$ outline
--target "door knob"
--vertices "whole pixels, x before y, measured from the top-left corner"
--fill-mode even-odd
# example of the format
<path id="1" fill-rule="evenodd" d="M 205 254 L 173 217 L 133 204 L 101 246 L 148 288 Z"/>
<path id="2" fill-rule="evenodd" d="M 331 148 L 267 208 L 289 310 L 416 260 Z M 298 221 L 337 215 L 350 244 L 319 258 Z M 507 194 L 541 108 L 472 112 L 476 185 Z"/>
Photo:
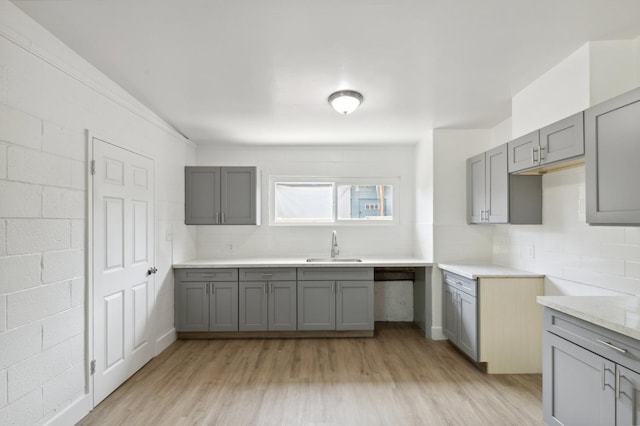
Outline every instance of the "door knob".
<path id="1" fill-rule="evenodd" d="M 155 267 L 150 267 L 147 272 L 147 276 L 157 273 L 158 269 Z"/>

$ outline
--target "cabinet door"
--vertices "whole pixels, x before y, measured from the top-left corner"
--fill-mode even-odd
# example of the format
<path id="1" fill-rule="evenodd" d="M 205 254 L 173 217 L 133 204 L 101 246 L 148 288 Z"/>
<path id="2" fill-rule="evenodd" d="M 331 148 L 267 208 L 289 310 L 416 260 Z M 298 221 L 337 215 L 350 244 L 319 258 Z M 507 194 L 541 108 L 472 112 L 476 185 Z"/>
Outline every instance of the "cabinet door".
<path id="1" fill-rule="evenodd" d="M 256 205 L 256 167 L 223 167 L 221 170 L 221 197 L 222 223 L 232 225 L 253 225 L 257 224 Z"/>
<path id="2" fill-rule="evenodd" d="M 540 129 L 540 143 L 541 149 L 539 155 L 541 164 L 564 160 L 584 155 L 584 131 L 583 112 L 581 112 Z"/>
<path id="3" fill-rule="evenodd" d="M 452 343 L 457 344 L 458 342 L 458 319 L 457 296 L 457 292 L 451 285 L 443 285 L 442 304 L 443 332 Z"/>
<path id="4" fill-rule="evenodd" d="M 586 219 L 589 224 L 640 224 L 640 193 L 637 189 L 637 185 L 640 180 L 640 168 L 638 162 L 640 158 L 640 106 L 640 88 L 595 106 L 585 111 L 585 162 L 586 184 Z"/>
<path id="5" fill-rule="evenodd" d="M 210 292 L 210 331 L 238 331 L 238 282 L 213 282 L 211 285 L 212 289 Z"/>
<path id="6" fill-rule="evenodd" d="M 483 153 L 467 159 L 467 222 L 471 224 L 483 223 L 485 207 L 486 174 L 485 161 L 485 153 Z"/>
<path id="7" fill-rule="evenodd" d="M 583 348 L 565 340 L 549 332 L 544 332 L 543 362 L 543 412 L 545 422 L 550 425 L 612 425 L 615 421 L 615 364 Z"/>
<path id="8" fill-rule="evenodd" d="M 458 319 L 458 347 L 475 361 L 478 361 L 477 326 L 477 298 L 460 291 L 458 293 L 458 310 L 459 314 Z"/>
<path id="9" fill-rule="evenodd" d="M 185 167 L 185 224 L 190 225 L 197 225 L 201 224 L 210 225 L 218 223 L 220 210 L 221 209 L 219 192 L 220 188 L 220 168 L 216 167 Z"/>
<path id="10" fill-rule="evenodd" d="M 507 169 L 507 145 L 505 144 L 486 152 L 486 168 L 485 217 L 489 223 L 509 223 L 509 175 Z"/>
<path id="11" fill-rule="evenodd" d="M 297 330 L 297 283 L 294 281 L 274 281 L 268 283 L 269 287 L 269 295 L 268 299 L 269 303 L 268 310 L 269 317 L 268 326 L 268 330 L 284 331 Z"/>
<path id="12" fill-rule="evenodd" d="M 374 330 L 374 317 L 373 313 L 374 303 L 374 285 L 373 281 L 337 281 L 336 310 L 336 330 Z"/>
<path id="13" fill-rule="evenodd" d="M 516 172 L 537 166 L 539 163 L 539 153 L 538 148 L 540 140 L 539 137 L 539 131 L 537 130 L 533 132 L 518 138 L 508 143 L 508 172 L 511 173 Z"/>
<path id="14" fill-rule="evenodd" d="M 298 281 L 298 330 L 335 330 L 335 302 L 336 298 L 335 293 L 335 281 Z"/>
<path id="15" fill-rule="evenodd" d="M 176 316 L 178 319 L 176 326 L 177 331 L 209 331 L 209 296 L 208 298 L 209 283 L 205 282 L 178 282 L 178 302 L 176 305 Z"/>
<path id="16" fill-rule="evenodd" d="M 640 424 L 640 374 L 619 365 L 617 365 L 617 373 L 619 376 L 619 394 L 616 394 L 616 425 L 636 425 Z"/>
<path id="17" fill-rule="evenodd" d="M 252 282 L 239 282 L 239 308 L 238 306 L 239 319 L 238 329 L 241 331 L 264 331 L 268 329 L 268 285 L 266 281 L 259 282 L 256 281 Z"/>

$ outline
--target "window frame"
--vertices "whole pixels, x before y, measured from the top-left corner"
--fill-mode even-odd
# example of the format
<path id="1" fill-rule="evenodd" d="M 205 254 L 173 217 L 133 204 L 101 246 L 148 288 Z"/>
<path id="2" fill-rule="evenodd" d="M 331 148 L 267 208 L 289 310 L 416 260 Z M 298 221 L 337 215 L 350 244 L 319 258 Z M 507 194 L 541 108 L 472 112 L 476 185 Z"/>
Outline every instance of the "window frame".
<path id="1" fill-rule="evenodd" d="M 348 177 L 304 176 L 291 176 L 271 175 L 269 178 L 269 226 L 316 226 L 325 227 L 348 226 L 396 226 L 400 224 L 400 213 L 399 196 L 401 180 L 400 177 Z M 332 184 L 332 221 L 315 222 L 309 221 L 276 222 L 275 217 L 275 188 L 277 183 L 323 183 Z M 387 185 L 393 187 L 393 192 L 391 197 L 393 208 L 392 219 L 338 219 L 338 191 L 337 189 L 339 185 Z"/>

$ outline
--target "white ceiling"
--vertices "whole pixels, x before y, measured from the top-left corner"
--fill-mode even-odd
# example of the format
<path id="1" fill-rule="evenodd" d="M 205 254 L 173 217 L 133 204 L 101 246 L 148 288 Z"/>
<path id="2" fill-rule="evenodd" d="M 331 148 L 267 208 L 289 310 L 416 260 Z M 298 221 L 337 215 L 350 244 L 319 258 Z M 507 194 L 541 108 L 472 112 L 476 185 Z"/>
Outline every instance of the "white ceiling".
<path id="1" fill-rule="evenodd" d="M 415 143 L 431 128 L 469 128 L 493 126 L 510 115 L 510 97 L 589 40 L 628 39 L 640 36 L 640 0 L 191 0 L 13 0 L 16 5 L 189 138 L 198 143 L 303 144 Z M 338 89 L 356 89 L 366 97 L 360 109 L 348 116 L 341 116 L 328 107 L 327 96 Z"/>

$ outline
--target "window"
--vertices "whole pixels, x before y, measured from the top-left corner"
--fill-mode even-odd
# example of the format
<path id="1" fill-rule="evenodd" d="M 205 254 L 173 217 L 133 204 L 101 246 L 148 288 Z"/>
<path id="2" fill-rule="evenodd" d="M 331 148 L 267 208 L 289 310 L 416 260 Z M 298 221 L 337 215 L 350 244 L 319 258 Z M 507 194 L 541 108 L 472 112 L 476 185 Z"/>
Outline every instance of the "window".
<path id="1" fill-rule="evenodd" d="M 354 179 L 342 178 L 317 180 L 308 178 L 283 178 L 271 177 L 272 198 L 271 219 L 271 224 L 318 224 L 392 222 L 396 222 L 397 210 L 395 203 L 395 190 L 398 185 L 398 179 L 385 179 L 384 183 L 374 179 Z"/>

